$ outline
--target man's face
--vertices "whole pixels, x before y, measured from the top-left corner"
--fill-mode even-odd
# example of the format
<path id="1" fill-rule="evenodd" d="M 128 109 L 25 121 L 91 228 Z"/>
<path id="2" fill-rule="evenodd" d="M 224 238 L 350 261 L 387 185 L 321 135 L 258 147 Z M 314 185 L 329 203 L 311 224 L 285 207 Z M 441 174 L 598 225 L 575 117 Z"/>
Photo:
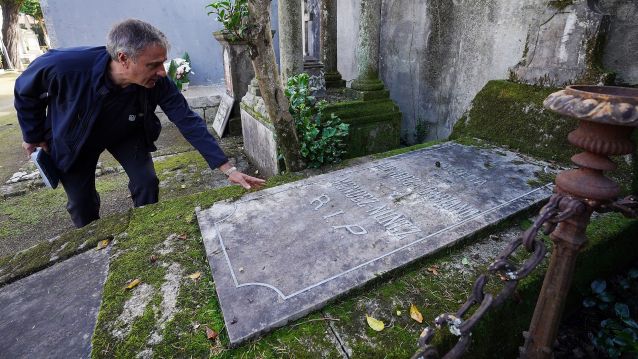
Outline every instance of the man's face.
<path id="1" fill-rule="evenodd" d="M 167 54 L 166 49 L 158 45 L 149 45 L 140 52 L 135 60 L 128 58 L 125 59 L 126 62 L 125 67 L 127 82 L 137 84 L 148 88 L 152 88 L 160 78 L 166 76 L 166 72 L 163 64 L 167 59 Z"/>

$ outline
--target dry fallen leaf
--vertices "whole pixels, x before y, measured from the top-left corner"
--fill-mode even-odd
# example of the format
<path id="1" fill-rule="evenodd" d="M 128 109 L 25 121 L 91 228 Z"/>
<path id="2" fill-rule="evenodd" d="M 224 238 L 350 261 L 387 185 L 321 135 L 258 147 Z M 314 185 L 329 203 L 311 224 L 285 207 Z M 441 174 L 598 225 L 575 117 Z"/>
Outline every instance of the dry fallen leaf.
<path id="1" fill-rule="evenodd" d="M 416 321 L 420 323 L 424 322 L 423 321 L 423 316 L 414 304 L 412 304 L 410 308 L 410 317 Z"/>
<path id="2" fill-rule="evenodd" d="M 199 271 L 189 275 L 189 278 L 193 279 L 191 280 L 196 280 L 200 278 L 201 274 L 201 271 L 200 273 Z"/>
<path id="3" fill-rule="evenodd" d="M 107 247 L 110 241 L 108 239 L 104 239 L 104 240 L 99 241 L 97 245 L 97 250 L 99 250 L 103 249 Z"/>
<path id="4" fill-rule="evenodd" d="M 180 234 L 177 238 L 180 240 L 187 240 L 187 238 L 188 238 L 186 234 Z"/>
<path id="5" fill-rule="evenodd" d="M 218 337 L 218 333 L 215 330 L 211 329 L 207 326 L 205 327 L 206 331 L 206 334 L 208 339 L 210 340 L 214 340 Z"/>
<path id="6" fill-rule="evenodd" d="M 438 266 L 430 266 L 432 267 L 428 267 L 426 270 L 431 273 L 435 275 L 436 275 L 440 274 L 438 272 Z"/>
<path id="7" fill-rule="evenodd" d="M 132 280 L 126 287 L 126 289 L 132 289 L 141 283 L 141 280 L 136 278 L 137 279 Z"/>
<path id="8" fill-rule="evenodd" d="M 368 324 L 370 327 L 371 328 L 376 331 L 382 331 L 385 327 L 385 326 L 383 322 L 372 317 L 368 315 L 366 315 L 366 320 Z"/>

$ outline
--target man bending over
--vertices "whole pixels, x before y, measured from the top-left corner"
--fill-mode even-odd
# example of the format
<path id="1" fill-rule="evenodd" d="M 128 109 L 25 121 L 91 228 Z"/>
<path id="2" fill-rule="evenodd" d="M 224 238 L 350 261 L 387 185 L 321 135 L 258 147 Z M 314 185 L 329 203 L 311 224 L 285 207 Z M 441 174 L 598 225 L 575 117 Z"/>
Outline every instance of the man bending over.
<path id="1" fill-rule="evenodd" d="M 158 201 L 159 185 L 150 153 L 156 150 L 155 143 L 162 127 L 154 112 L 157 104 L 185 137 L 201 154 L 211 168 L 218 168 L 227 175 L 230 181 L 246 188 L 258 187 L 265 181 L 238 172 L 231 164 L 207 129 L 204 120 L 190 109 L 184 97 L 167 75 L 163 64 L 167 59 L 168 41 L 163 33 L 148 23 L 139 20 L 129 19 L 115 25 L 108 34 L 106 47 L 56 49 L 50 51 L 36 59 L 15 82 L 15 105 L 24 140 L 23 147 L 29 155 L 39 146 L 50 154 L 68 198 L 67 208 L 76 227 L 82 227 L 99 218 L 100 199 L 95 187 L 95 172 L 99 156 L 106 149 L 123 167 L 129 178 L 129 187 L 134 205 L 138 207 Z"/>

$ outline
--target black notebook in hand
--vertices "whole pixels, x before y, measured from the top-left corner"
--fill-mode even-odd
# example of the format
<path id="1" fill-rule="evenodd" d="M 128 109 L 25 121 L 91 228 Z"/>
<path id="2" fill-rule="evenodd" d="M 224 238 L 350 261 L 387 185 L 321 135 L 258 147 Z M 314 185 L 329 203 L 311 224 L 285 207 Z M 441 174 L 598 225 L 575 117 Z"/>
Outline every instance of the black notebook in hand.
<path id="1" fill-rule="evenodd" d="M 56 188 L 59 182 L 59 178 L 58 171 L 51 157 L 42 148 L 38 147 L 31 155 L 31 159 L 35 164 L 39 171 L 45 185 L 50 188 Z"/>

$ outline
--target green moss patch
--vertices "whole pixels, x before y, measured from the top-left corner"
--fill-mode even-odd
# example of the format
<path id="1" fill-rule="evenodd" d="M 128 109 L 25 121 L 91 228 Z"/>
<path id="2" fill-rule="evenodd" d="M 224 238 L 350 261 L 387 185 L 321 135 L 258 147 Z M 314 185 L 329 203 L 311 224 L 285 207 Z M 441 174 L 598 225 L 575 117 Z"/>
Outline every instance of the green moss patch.
<path id="1" fill-rule="evenodd" d="M 111 240 L 116 236 L 124 232 L 128 225 L 129 213 L 126 212 L 101 219 L 87 226 L 80 229 L 73 230 L 51 240 L 41 242 L 35 246 L 11 256 L 0 258 L 0 286 L 4 285 L 43 269 L 70 257 L 88 250 L 94 250 L 99 242 L 106 239 Z"/>
<path id="2" fill-rule="evenodd" d="M 547 88 L 515 83 L 507 81 L 496 80 L 488 82 L 482 90 L 475 97 L 470 108 L 466 113 L 456 124 L 451 135 L 451 139 L 459 139 L 465 137 L 474 137 L 539 158 L 557 161 L 563 164 L 568 164 L 571 156 L 576 153 L 576 149 L 567 142 L 567 136 L 569 132 L 576 128 L 577 122 L 553 113 L 543 107 L 543 101 L 552 93 L 559 90 L 558 88 Z"/>
<path id="3" fill-rule="evenodd" d="M 0 116 L 0 153 L 2 153 L 2 157 L 0 160 L 0 180 L 3 184 L 14 172 L 16 172 L 19 168 L 27 159 L 21 147 L 22 138 L 20 129 L 15 112 Z"/>
<path id="4" fill-rule="evenodd" d="M 414 151 L 430 147 L 445 142 L 440 140 L 434 140 L 423 143 L 397 149 L 384 152 L 383 153 L 373 154 L 372 157 L 376 159 L 380 159 L 398 155 L 405 153 Z"/>
<path id="5" fill-rule="evenodd" d="M 455 125 L 450 138 L 458 142 L 470 145 L 483 146 L 482 141 L 514 150 L 541 159 L 555 162 L 564 167 L 574 167 L 569 158 L 581 151 L 567 141 L 568 134 L 577 127 L 577 120 L 560 116 L 544 108 L 542 103 L 548 95 L 561 89 L 540 87 L 500 80 L 494 80 L 487 83 L 474 99 L 470 108 Z M 627 193 L 634 177 L 631 164 L 622 158 L 613 159 L 619 166 L 618 170 L 610 172 L 609 176 L 620 183 Z"/>
<path id="6" fill-rule="evenodd" d="M 104 288 L 103 300 L 93 341 L 93 357 L 129 357 L 146 350 L 158 357 L 235 357 L 239 356 L 276 358 L 284 356 L 296 356 L 300 353 L 306 357 L 333 357 L 337 355 L 322 318 L 314 315 L 288 327 L 279 330 L 264 339 L 234 350 L 227 349 L 229 342 L 224 330 L 224 324 L 194 212 L 195 207 L 209 207 L 216 201 L 237 198 L 245 192 L 236 185 L 168 201 L 134 210 L 126 236 L 118 240 L 113 247 L 109 275 Z M 121 317 L 127 302 L 141 285 L 130 291 L 124 289 L 127 283 L 136 278 L 153 289 L 152 298 L 142 314 L 129 323 L 123 322 Z M 160 309 L 163 298 L 161 291 L 168 268 L 176 264 L 181 270 L 175 311 L 169 321 L 160 323 L 163 313 Z M 295 175 L 274 176 L 268 183 L 270 187 L 300 179 Z M 206 336 L 206 326 L 222 334 L 217 340 L 209 340 Z M 187 276 L 200 271 L 201 275 L 196 281 Z M 158 342 L 153 341 L 154 332 L 162 338 Z M 118 334 L 124 329 L 124 335 Z"/>
<path id="7" fill-rule="evenodd" d="M 556 9 L 557 10 L 562 11 L 566 9 L 568 7 L 574 4 L 574 0 L 551 0 L 548 2 L 548 6 Z"/>

